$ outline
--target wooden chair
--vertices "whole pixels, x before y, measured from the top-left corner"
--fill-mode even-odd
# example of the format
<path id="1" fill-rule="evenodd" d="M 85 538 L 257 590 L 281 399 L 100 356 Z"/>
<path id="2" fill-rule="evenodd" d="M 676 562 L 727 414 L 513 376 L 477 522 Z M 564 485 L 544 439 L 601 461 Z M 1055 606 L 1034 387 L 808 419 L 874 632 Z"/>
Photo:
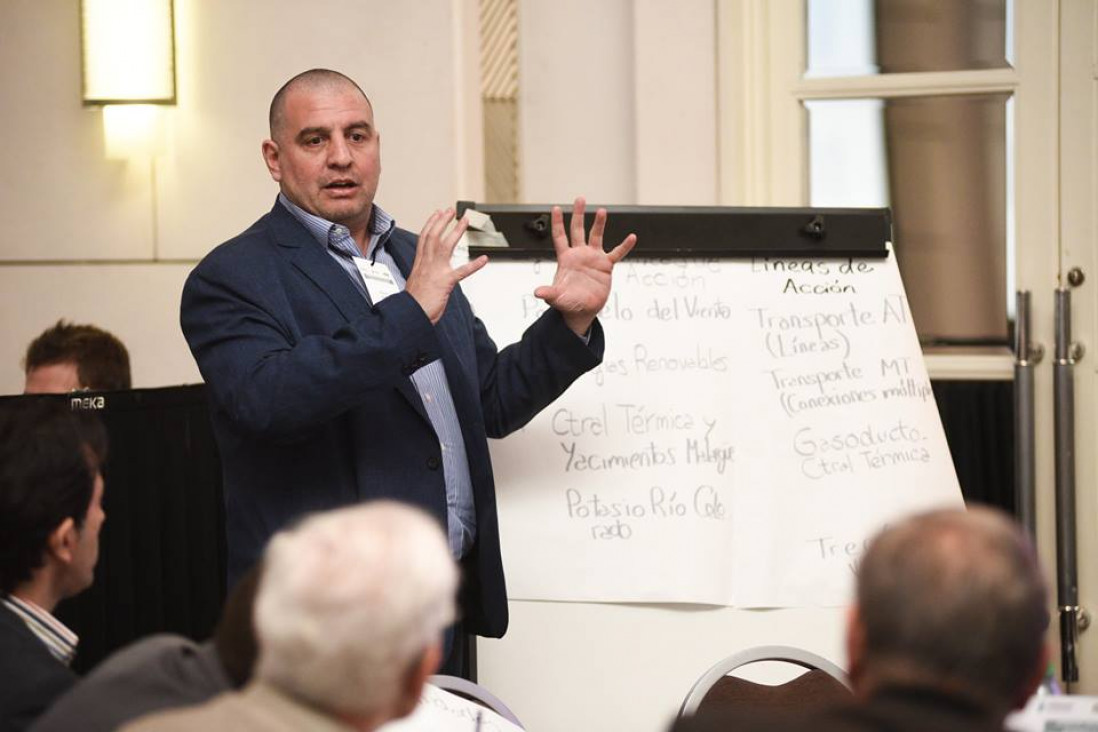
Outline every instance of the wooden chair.
<path id="1" fill-rule="evenodd" d="M 511 710 L 497 697 L 480 685 L 463 678 L 446 675 L 434 675 L 428 678 L 428 683 L 449 692 L 474 702 L 498 714 L 520 728 L 526 729 Z"/>
<path id="2" fill-rule="evenodd" d="M 773 711 L 804 710 L 828 705 L 850 699 L 851 691 L 844 671 L 822 656 L 797 648 L 775 645 L 750 648 L 731 655 L 716 664 L 697 680 L 688 693 L 680 709 L 679 716 L 693 715 L 703 709 L 708 712 L 724 708 L 764 712 Z M 729 674 L 745 665 L 763 661 L 776 661 L 789 663 L 806 668 L 806 672 L 783 684 L 772 685 L 755 683 Z"/>

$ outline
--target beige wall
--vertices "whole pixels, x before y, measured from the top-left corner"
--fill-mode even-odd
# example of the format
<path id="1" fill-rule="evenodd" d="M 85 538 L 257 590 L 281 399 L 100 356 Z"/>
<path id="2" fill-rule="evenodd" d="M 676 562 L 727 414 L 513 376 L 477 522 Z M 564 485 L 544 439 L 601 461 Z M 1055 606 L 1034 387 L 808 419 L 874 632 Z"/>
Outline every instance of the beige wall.
<path id="1" fill-rule="evenodd" d="M 716 27 L 714 2 L 697 0 L 668 3 L 657 0 L 602 0 L 596 4 L 579 0 L 525 0 L 520 3 L 521 90 L 520 101 L 521 189 L 529 202 L 568 201 L 580 192 L 595 202 L 613 204 L 715 205 L 717 201 Z"/>
<path id="2" fill-rule="evenodd" d="M 632 203 L 635 199 L 636 183 L 634 104 L 632 0 L 605 0 L 595 3 L 578 0 L 520 0 L 519 26 L 520 30 L 520 189 L 528 201 L 569 201 L 582 190 L 590 201 L 602 203 Z"/>

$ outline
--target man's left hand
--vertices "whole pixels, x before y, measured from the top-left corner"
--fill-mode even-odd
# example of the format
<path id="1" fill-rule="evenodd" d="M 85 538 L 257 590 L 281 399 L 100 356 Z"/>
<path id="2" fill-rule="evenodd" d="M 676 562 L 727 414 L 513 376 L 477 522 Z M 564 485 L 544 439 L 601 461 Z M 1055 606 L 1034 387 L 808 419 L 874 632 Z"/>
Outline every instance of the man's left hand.
<path id="1" fill-rule="evenodd" d="M 584 222 L 585 200 L 580 197 L 575 200 L 570 222 L 570 231 L 566 233 L 561 208 L 554 205 L 551 215 L 552 236 L 557 260 L 557 268 L 551 285 L 538 287 L 533 294 L 561 313 L 568 327 L 579 336 L 584 336 L 607 301 L 611 288 L 612 268 L 631 251 L 636 242 L 636 235 L 630 234 L 608 253 L 603 250 L 603 236 L 607 215 L 606 209 L 598 208 L 589 238 L 585 236 Z"/>

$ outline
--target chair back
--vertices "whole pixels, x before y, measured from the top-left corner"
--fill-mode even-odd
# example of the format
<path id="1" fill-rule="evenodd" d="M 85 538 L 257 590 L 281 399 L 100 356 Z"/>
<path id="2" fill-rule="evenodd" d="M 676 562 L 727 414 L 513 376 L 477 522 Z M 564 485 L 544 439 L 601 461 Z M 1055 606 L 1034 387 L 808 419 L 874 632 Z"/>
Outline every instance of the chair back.
<path id="1" fill-rule="evenodd" d="M 707 711 L 720 708 L 757 711 L 787 711 L 792 708 L 802 710 L 815 708 L 851 699 L 851 691 L 844 671 L 826 658 L 804 650 L 786 646 L 773 645 L 750 648 L 731 655 L 714 665 L 694 683 L 678 712 L 680 717 L 695 714 L 703 708 Z M 808 669 L 805 673 L 783 684 L 772 685 L 755 683 L 729 674 L 733 671 L 749 664 L 764 661 L 774 661 L 790 663 Z"/>

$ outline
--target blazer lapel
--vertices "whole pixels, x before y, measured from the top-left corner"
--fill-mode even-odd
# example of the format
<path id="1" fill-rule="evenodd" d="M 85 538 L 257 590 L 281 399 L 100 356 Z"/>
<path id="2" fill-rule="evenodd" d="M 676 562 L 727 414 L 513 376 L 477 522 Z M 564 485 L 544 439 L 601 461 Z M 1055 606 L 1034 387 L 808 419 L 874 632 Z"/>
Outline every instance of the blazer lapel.
<path id="1" fill-rule="evenodd" d="M 328 297 L 347 322 L 371 314 L 372 304 L 352 284 L 347 274 L 284 206 L 276 202 L 271 219 L 273 232 L 277 243 L 288 250 L 289 261 Z M 428 415 L 420 397 L 410 379 L 404 377 L 397 380 L 395 387 L 422 417 L 429 422 Z"/>
<path id="2" fill-rule="evenodd" d="M 347 275 L 326 250 L 281 204 L 276 202 L 271 219 L 272 229 L 277 243 L 286 250 L 289 261 L 329 299 L 348 322 L 369 312 L 371 305 L 362 296 L 350 281 Z"/>

